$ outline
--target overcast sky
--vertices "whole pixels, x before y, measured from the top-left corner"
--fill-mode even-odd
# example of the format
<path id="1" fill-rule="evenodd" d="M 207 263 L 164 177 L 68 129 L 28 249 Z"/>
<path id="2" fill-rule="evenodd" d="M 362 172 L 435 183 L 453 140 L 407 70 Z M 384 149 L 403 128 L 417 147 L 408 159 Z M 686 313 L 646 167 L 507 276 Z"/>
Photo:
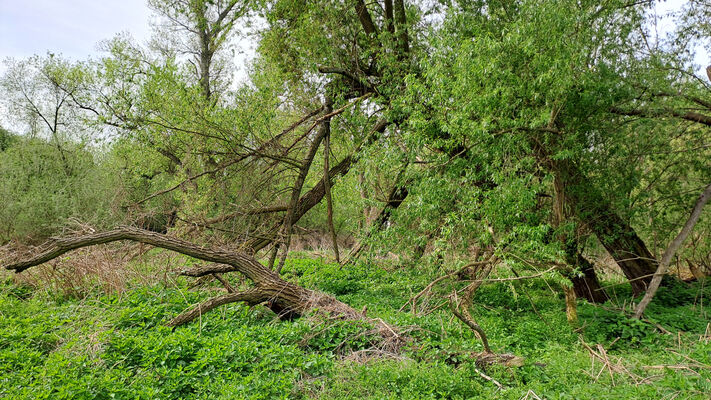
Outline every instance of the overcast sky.
<path id="1" fill-rule="evenodd" d="M 110 38 L 120 32 L 129 32 L 135 38 L 142 42 L 150 37 L 150 29 L 149 25 L 150 11 L 143 0 L 0 0 L 0 58 L 10 57 L 21 58 L 37 54 L 43 54 L 49 51 L 61 54 L 72 59 L 84 59 L 91 55 L 97 54 L 96 46 L 99 41 Z"/>
<path id="2" fill-rule="evenodd" d="M 80 60 L 97 54 L 97 42 L 110 38 L 120 32 L 128 32 L 142 44 L 150 37 L 150 28 L 149 24 L 151 13 L 144 0 L 0 0 L 0 61 L 8 57 L 22 58 L 37 54 L 44 54 L 49 51 L 60 54 L 71 59 Z M 660 14 L 672 9 L 678 9 L 686 0 L 668 0 L 660 3 L 657 7 Z M 702 57 L 697 57 L 697 62 L 705 64 L 711 61 L 706 59 L 709 54 L 703 53 Z M 662 31 L 672 29 L 671 21 L 666 21 L 661 24 Z"/>

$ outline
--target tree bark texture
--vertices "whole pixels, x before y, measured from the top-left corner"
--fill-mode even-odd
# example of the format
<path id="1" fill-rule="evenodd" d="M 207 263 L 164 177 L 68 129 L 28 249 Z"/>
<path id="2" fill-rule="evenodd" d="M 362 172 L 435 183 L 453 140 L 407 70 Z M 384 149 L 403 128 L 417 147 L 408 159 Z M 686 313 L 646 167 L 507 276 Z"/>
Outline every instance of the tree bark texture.
<path id="1" fill-rule="evenodd" d="M 566 160 L 554 160 L 549 157 L 546 150 L 538 143 L 534 143 L 534 149 L 540 162 L 547 166 L 564 189 L 565 202 L 570 209 L 572 214 L 597 236 L 601 243 L 613 258 L 629 281 L 635 295 L 642 293 L 646 290 L 656 269 L 656 260 L 631 225 L 622 219 L 615 211 L 611 205 L 579 169 L 574 163 Z"/>
<path id="2" fill-rule="evenodd" d="M 175 326 L 191 321 L 202 313 L 231 302 L 244 302 L 251 305 L 263 303 L 282 318 L 295 318 L 314 308 L 336 314 L 347 319 L 361 319 L 361 314 L 346 304 L 339 301 L 331 296 L 301 287 L 282 279 L 272 270 L 264 266 L 249 254 L 202 246 L 170 236 L 132 227 L 120 227 L 113 230 L 70 238 L 58 239 L 43 248 L 39 253 L 5 266 L 5 268 L 18 273 L 56 258 L 74 249 L 117 241 L 128 240 L 147 244 L 173 251 L 215 264 L 183 271 L 183 275 L 197 277 L 218 273 L 239 272 L 253 282 L 254 286 L 247 291 L 227 294 L 207 301 L 194 307 L 170 321 L 168 325 Z"/>
<path id="3" fill-rule="evenodd" d="M 569 271 L 562 272 L 574 284 L 572 289 L 577 297 L 584 298 L 590 302 L 597 303 L 602 303 L 608 300 L 608 296 L 601 287 L 592 263 L 585 259 L 578 248 L 578 238 L 562 236 L 558 238 L 562 243 L 566 251 L 566 263 L 572 268 L 580 269 L 582 276 Z M 554 226 L 559 227 L 567 221 L 571 216 L 570 204 L 567 204 L 566 188 L 559 176 L 554 176 L 554 185 L 553 222 Z M 565 295 L 568 296 L 567 290 Z"/>

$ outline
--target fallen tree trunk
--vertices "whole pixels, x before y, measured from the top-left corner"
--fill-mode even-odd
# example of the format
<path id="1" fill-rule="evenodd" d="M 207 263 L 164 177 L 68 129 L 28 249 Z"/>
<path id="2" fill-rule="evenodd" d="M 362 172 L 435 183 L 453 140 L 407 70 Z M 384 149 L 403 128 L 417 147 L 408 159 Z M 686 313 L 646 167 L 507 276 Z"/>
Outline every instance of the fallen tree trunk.
<path id="1" fill-rule="evenodd" d="M 173 251 L 216 264 L 184 271 L 183 275 L 197 277 L 216 273 L 239 272 L 253 282 L 254 286 L 247 291 L 228 294 L 207 300 L 169 321 L 168 326 L 177 326 L 188 322 L 198 317 L 203 313 L 222 305 L 234 302 L 244 302 L 251 305 L 264 303 L 281 318 L 288 319 L 298 317 L 313 309 L 336 315 L 345 319 L 362 319 L 362 315 L 353 308 L 329 295 L 303 288 L 280 278 L 275 272 L 259 263 L 255 258 L 247 254 L 202 246 L 167 235 L 131 227 L 120 227 L 113 230 L 69 238 L 58 239 L 48 245 L 39 253 L 9 264 L 4 267 L 18 273 L 56 258 L 75 249 L 117 241 L 128 240 L 147 244 Z"/>

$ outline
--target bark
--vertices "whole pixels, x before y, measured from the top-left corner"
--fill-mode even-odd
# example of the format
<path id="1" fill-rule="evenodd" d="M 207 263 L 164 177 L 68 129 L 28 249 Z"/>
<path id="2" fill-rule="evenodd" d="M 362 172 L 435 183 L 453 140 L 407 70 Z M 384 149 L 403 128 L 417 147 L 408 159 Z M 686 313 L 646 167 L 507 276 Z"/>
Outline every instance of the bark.
<path id="1" fill-rule="evenodd" d="M 467 304 L 460 304 L 458 307 L 453 301 L 449 301 L 450 309 L 455 316 L 461 321 L 474 331 L 481 340 L 486 353 L 491 353 L 491 349 L 489 345 L 487 336 L 483 330 L 475 321 L 471 316 L 467 308 Z"/>
<path id="2" fill-rule="evenodd" d="M 534 149 L 540 162 L 549 168 L 564 189 L 564 200 L 571 212 L 593 232 L 616 262 L 629 281 L 635 295 L 645 291 L 656 268 L 656 260 L 634 229 L 615 212 L 611 205 L 599 192 L 573 162 L 565 160 L 554 160 L 549 157 L 546 150 L 539 143 L 533 143 Z"/>
<path id="3" fill-rule="evenodd" d="M 570 275 L 569 278 L 573 284 L 573 289 L 577 297 L 583 298 L 592 303 L 603 303 L 610 299 L 602 287 L 595 272 L 593 265 L 579 253 L 576 253 L 577 263 L 577 267 L 582 271 L 583 277 Z"/>
<path id="4" fill-rule="evenodd" d="M 39 253 L 5 266 L 7 270 L 12 270 L 18 273 L 56 258 L 74 249 L 117 241 L 128 240 L 147 244 L 173 251 L 215 264 L 184 271 L 183 275 L 197 277 L 213 274 L 237 271 L 248 278 L 255 285 L 245 292 L 231 293 L 209 300 L 187 311 L 169 322 L 172 327 L 185 323 L 218 306 L 232 302 L 245 302 L 251 305 L 263 303 L 282 318 L 295 318 L 314 308 L 339 315 L 348 319 L 361 319 L 360 313 L 349 306 L 328 295 L 303 288 L 280 278 L 275 272 L 259 263 L 254 257 L 244 253 L 202 246 L 166 235 L 131 227 L 120 227 L 114 230 L 70 238 L 59 239 L 49 244 Z"/>
<path id="5" fill-rule="evenodd" d="M 396 24 L 398 32 L 398 46 L 400 50 L 399 56 L 403 59 L 409 51 L 409 41 L 408 32 L 406 28 L 406 15 L 404 3 L 404 0 L 394 0 L 394 11 Z"/>
<path id="6" fill-rule="evenodd" d="M 576 294 L 574 289 L 569 287 L 563 286 L 563 290 L 565 295 L 566 309 L 566 315 L 568 322 L 572 324 L 576 324 L 578 319 L 577 312 Z"/>
<path id="7" fill-rule="evenodd" d="M 590 302 L 595 303 L 603 303 L 609 299 L 600 284 L 593 266 L 588 260 L 583 257 L 578 248 L 578 239 L 562 236 L 558 238 L 564 245 L 566 252 L 566 262 L 570 267 L 580 269 L 583 274 L 582 276 L 573 273 L 573 271 L 567 271 L 563 273 L 574 284 L 572 289 L 577 297 L 584 298 Z M 570 206 L 567 202 L 566 188 L 564 183 L 559 176 L 554 176 L 554 185 L 553 225 L 559 227 L 570 218 Z M 565 295 L 568 296 L 567 290 Z"/>
<path id="8" fill-rule="evenodd" d="M 384 4 L 385 20 L 386 28 L 390 34 L 395 33 L 394 21 L 393 4 L 393 0 L 384 0 Z"/>
<path id="9" fill-rule="evenodd" d="M 695 279 L 699 281 L 705 279 L 707 274 L 700 267 L 690 260 L 686 260 L 690 271 Z"/>
<path id="10" fill-rule="evenodd" d="M 583 219 L 600 240 L 605 248 L 614 259 L 630 282 L 635 295 L 642 293 L 646 290 L 656 269 L 656 260 L 633 228 L 612 211 L 608 204 L 603 203 L 598 206 L 598 212 L 586 212 Z"/>
<path id="11" fill-rule="evenodd" d="M 303 161 L 292 190 L 292 194 L 283 224 L 284 240 L 283 252 L 276 270 L 278 274 L 283 267 L 289 250 L 292 230 L 292 226 L 297 221 L 293 221 L 295 210 L 299 202 L 303 186 L 317 151 L 321 143 L 330 131 L 330 116 L 323 121 L 317 134 L 314 138 L 307 154 Z M 330 114 L 332 110 L 332 102 L 327 99 L 325 109 L 326 116 Z M 324 180 L 330 183 L 330 178 Z"/>
<path id="12" fill-rule="evenodd" d="M 301 197 L 295 208 L 291 221 L 292 225 L 298 222 L 308 211 L 321 202 L 325 194 L 325 177 L 321 177 L 323 178 L 310 190 Z M 253 252 L 257 252 L 270 244 L 276 239 L 280 224 L 272 229 L 272 233 L 265 235 L 267 237 L 256 238 L 248 242 L 245 246 Z M 348 156 L 330 170 L 328 178 L 331 186 L 335 177 L 345 175 L 350 169 L 353 164 L 354 160 L 353 156 Z M 225 221 L 238 215 L 229 215 L 220 219 Z M 287 211 L 285 207 L 279 211 Z"/>
<path id="13" fill-rule="evenodd" d="M 210 67 L 212 62 L 213 52 L 210 48 L 210 43 L 212 39 L 209 35 L 209 33 L 201 30 L 199 36 L 200 43 L 199 66 L 200 71 L 199 74 L 199 83 L 203 92 L 204 97 L 209 100 L 212 96 L 211 85 Z"/>
<path id="14" fill-rule="evenodd" d="M 611 112 L 619 115 L 641 117 L 647 118 L 672 117 L 698 123 L 707 126 L 711 126 L 711 116 L 692 111 L 686 112 L 671 110 L 644 110 L 642 109 L 626 110 L 618 108 L 612 108 Z"/>
<path id="15" fill-rule="evenodd" d="M 645 295 L 636 308 L 634 317 L 638 319 L 642 316 L 646 308 L 653 298 L 657 291 L 663 277 L 666 273 L 673 257 L 691 232 L 698 221 L 701 215 L 702 210 L 705 205 L 711 198 L 711 184 L 709 184 L 697 200 L 691 214 L 682 228 L 678 235 L 674 238 L 665 251 L 648 289 Z"/>
<path id="16" fill-rule="evenodd" d="M 367 35 L 372 35 L 377 36 L 377 29 L 374 24 L 364 1 L 362 0 L 356 0 L 355 7 L 356 12 L 363 28 Z"/>

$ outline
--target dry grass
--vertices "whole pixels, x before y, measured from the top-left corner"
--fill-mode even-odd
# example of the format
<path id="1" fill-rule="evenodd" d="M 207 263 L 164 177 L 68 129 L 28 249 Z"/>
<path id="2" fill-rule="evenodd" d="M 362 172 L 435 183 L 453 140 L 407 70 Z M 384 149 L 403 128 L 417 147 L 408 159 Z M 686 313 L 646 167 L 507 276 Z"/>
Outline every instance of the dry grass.
<path id="1" fill-rule="evenodd" d="M 133 243 L 117 243 L 101 246 L 95 246 L 76 250 L 45 264 L 17 274 L 4 271 L 3 275 L 18 285 L 31 287 L 36 290 L 78 298 L 83 298 L 98 292 L 107 294 L 124 292 L 134 284 L 146 284 L 155 283 L 163 274 L 159 274 L 147 267 L 145 263 L 135 261 L 143 256 L 152 247 Z M 12 243 L 0 248 L 0 265 L 6 264 L 5 260 L 16 258 L 24 258 L 41 250 L 42 246 L 30 247 Z M 151 258 L 161 258 L 160 254 Z M 162 264 L 152 260 L 155 265 Z"/>
<path id="2" fill-rule="evenodd" d="M 405 345 L 412 342 L 411 338 L 407 335 L 408 331 L 389 324 L 380 318 L 368 318 L 364 310 L 359 312 L 348 305 L 337 300 L 329 295 L 315 291 L 306 308 L 317 311 L 308 316 L 315 326 L 319 326 L 301 340 L 302 346 L 307 346 L 309 341 L 328 329 L 339 321 L 363 322 L 363 327 L 342 341 L 334 351 L 346 359 L 352 358 L 352 361 L 361 360 L 370 360 L 376 358 L 399 358 Z M 370 345 L 366 348 L 354 351 L 346 344 L 361 339 L 367 339 Z"/>

